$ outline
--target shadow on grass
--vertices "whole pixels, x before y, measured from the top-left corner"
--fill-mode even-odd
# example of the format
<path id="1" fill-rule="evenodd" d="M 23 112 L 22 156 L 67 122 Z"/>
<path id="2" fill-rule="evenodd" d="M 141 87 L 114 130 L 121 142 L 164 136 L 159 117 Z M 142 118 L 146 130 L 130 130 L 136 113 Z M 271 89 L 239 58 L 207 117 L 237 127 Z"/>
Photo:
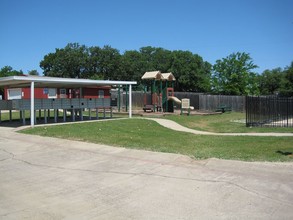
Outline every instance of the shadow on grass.
<path id="1" fill-rule="evenodd" d="M 277 153 L 285 156 L 289 156 L 293 155 L 293 153 L 291 152 L 282 151 L 278 150 L 278 151 L 275 152 Z"/>
<path id="2" fill-rule="evenodd" d="M 99 119 L 98 119 L 95 117 L 93 117 L 89 118 L 88 116 L 84 116 L 82 121 L 79 116 L 76 117 L 74 121 L 72 121 L 72 117 L 68 116 L 67 118 L 66 116 L 66 121 L 64 122 L 63 117 L 58 117 L 56 123 L 53 117 L 47 119 L 47 123 L 45 123 L 44 117 L 42 117 L 35 122 L 35 125 L 49 125 L 53 124 L 68 123 L 68 124 L 76 122 L 86 122 L 102 120 L 111 119 L 116 119 L 120 117 L 99 117 Z M 26 118 L 25 123 L 25 125 L 24 125 L 22 120 L 16 119 L 12 119 L 11 121 L 7 120 L 1 121 L 0 123 L 0 127 L 6 127 L 17 128 L 23 126 L 30 125 L 30 119 L 28 118 Z"/>

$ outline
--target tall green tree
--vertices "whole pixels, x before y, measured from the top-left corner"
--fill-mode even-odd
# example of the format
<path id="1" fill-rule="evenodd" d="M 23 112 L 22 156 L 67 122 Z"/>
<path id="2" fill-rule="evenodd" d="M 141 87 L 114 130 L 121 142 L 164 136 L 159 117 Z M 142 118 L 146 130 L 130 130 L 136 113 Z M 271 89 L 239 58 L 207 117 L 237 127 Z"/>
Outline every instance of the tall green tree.
<path id="1" fill-rule="evenodd" d="M 15 76 L 19 75 L 23 75 L 23 71 L 21 70 L 18 71 L 13 69 L 11 66 L 5 66 L 1 68 L 0 71 L 0 77 Z"/>
<path id="2" fill-rule="evenodd" d="M 149 47 L 144 47 L 140 48 L 139 52 L 141 53 L 141 58 L 144 64 L 144 68 L 148 71 L 152 71 L 159 70 L 162 72 L 168 72 L 172 64 L 172 52 L 168 50 L 158 47 L 159 48 L 155 47 L 147 46 Z"/>
<path id="3" fill-rule="evenodd" d="M 207 92 L 210 90 L 210 84 L 211 66 L 208 62 L 204 62 L 202 58 L 198 55 L 192 53 L 188 51 L 183 51 L 180 50 L 172 52 L 172 64 L 170 70 L 174 75 L 177 80 L 175 89 L 178 91 Z"/>
<path id="4" fill-rule="evenodd" d="M 233 53 L 227 57 L 221 60 L 217 60 L 215 65 L 213 67 L 212 82 L 211 80 L 212 87 L 212 91 L 217 94 L 234 95 L 246 95 L 259 94 L 258 84 L 256 79 L 257 75 L 252 71 L 258 66 L 254 64 L 252 59 L 249 54 L 237 52 L 238 53 Z"/>
<path id="5" fill-rule="evenodd" d="M 65 48 L 61 49 L 56 49 L 55 53 L 50 53 L 44 57 L 44 59 L 40 62 L 40 66 L 43 70 L 45 76 L 61 77 L 76 78 L 85 78 L 87 69 L 86 64 L 88 57 L 87 49 L 83 44 L 82 46 L 76 43 L 69 43 Z"/>
<path id="6" fill-rule="evenodd" d="M 120 66 L 121 56 L 118 50 L 107 45 L 102 48 L 96 46 L 94 47 L 90 47 L 89 50 L 89 55 L 87 65 L 89 78 L 96 79 L 114 79 L 118 80 L 120 76 Z"/>
<path id="7" fill-rule="evenodd" d="M 120 63 L 121 56 L 118 50 L 108 45 L 104 46 L 99 57 L 99 73 L 103 79 L 108 79 L 110 80 L 119 79 Z"/>
<path id="8" fill-rule="evenodd" d="M 141 82 L 141 76 L 142 76 L 144 72 L 148 71 L 147 67 L 146 69 L 146 64 L 143 59 L 142 55 L 139 51 L 133 50 L 128 50 L 130 51 L 125 51 L 122 57 L 121 62 L 121 78 L 125 80 L 130 80 L 137 81 L 139 85 Z"/>
<path id="9" fill-rule="evenodd" d="M 12 76 L 23 75 L 23 74 L 22 70 L 19 71 L 15 70 L 10 66 L 5 66 L 1 68 L 0 71 L 0 77 L 5 77 Z M 0 88 L 0 94 L 3 98 L 4 93 L 4 89 L 2 88 Z"/>
<path id="10" fill-rule="evenodd" d="M 293 97 L 293 61 L 292 61 L 290 66 L 286 67 L 284 71 L 284 82 L 281 87 L 280 92 L 280 93 L 282 96 Z"/>
<path id="11" fill-rule="evenodd" d="M 172 72 L 177 79 L 176 86 L 176 91 L 187 91 L 206 92 L 210 90 L 209 84 L 211 72 L 211 65 L 203 60 L 199 55 L 186 51 L 172 51 L 161 48 L 153 47 L 149 46 L 140 48 L 138 51 L 136 50 L 125 51 L 122 55 L 118 50 L 107 45 L 101 48 L 96 46 L 87 48 L 89 47 L 75 43 L 69 44 L 64 48 L 56 49 L 54 53 L 50 53 L 44 56 L 44 59 L 40 62 L 40 66 L 43 70 L 45 76 L 77 78 L 105 79 L 114 80 L 134 80 L 141 84 L 141 77 L 145 72 L 150 71 L 158 70 L 162 72 Z"/>
<path id="12" fill-rule="evenodd" d="M 30 70 L 32 71 L 28 71 L 28 75 L 32 75 L 37 76 L 39 75 L 39 72 L 36 70 Z"/>
<path id="13" fill-rule="evenodd" d="M 284 75 L 285 77 L 283 70 L 280 68 L 276 68 L 271 70 L 266 70 L 258 77 L 259 79 L 259 84 L 260 94 L 263 95 L 273 95 L 277 93 L 279 93 L 283 83 L 284 83 Z"/>
<path id="14" fill-rule="evenodd" d="M 162 72 L 169 72 L 172 65 L 172 51 L 167 50 L 160 48 L 153 47 L 147 46 L 149 47 L 143 47 L 138 51 L 135 50 L 127 51 L 122 55 L 122 62 L 125 78 L 129 80 L 136 80 L 140 85 L 142 75 L 148 71 L 152 71 L 159 70 Z"/>

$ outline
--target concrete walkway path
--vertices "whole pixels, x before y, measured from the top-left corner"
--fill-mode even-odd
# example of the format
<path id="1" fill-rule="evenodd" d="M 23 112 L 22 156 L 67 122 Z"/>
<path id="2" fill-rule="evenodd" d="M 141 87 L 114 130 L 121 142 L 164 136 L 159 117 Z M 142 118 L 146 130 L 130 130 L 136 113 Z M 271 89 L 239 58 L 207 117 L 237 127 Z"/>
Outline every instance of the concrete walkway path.
<path id="1" fill-rule="evenodd" d="M 212 132 L 200 131 L 188 128 L 181 125 L 171 120 L 159 118 L 143 118 L 146 119 L 156 121 L 156 122 L 165 127 L 173 130 L 178 131 L 186 132 L 199 135 L 208 135 L 227 136 L 267 136 L 286 137 L 293 137 L 293 133 L 216 133 Z"/>
<path id="2" fill-rule="evenodd" d="M 15 219 L 98 219 L 132 220 L 163 219 L 173 220 L 206 219 L 293 219 L 293 163 L 253 163 L 213 159 L 198 161 L 182 155 L 120 148 L 103 145 L 16 133 L 14 129 L 0 126 L 0 219 L 10 220 Z"/>

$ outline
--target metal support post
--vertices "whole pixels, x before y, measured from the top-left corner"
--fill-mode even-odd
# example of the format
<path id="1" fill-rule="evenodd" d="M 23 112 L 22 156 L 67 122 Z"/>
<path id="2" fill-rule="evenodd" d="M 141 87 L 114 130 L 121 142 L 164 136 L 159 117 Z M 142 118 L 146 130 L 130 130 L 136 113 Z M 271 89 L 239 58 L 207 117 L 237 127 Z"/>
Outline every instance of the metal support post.
<path id="1" fill-rule="evenodd" d="M 54 122 L 57 123 L 57 118 L 58 110 L 54 109 Z"/>
<path id="2" fill-rule="evenodd" d="M 9 120 L 11 123 L 12 119 L 12 110 L 9 110 Z"/>
<path id="3" fill-rule="evenodd" d="M 127 97 L 128 91 L 128 85 L 126 85 L 126 92 L 125 101 L 126 105 L 125 103 L 125 109 L 127 113 L 128 110 L 128 101 Z"/>
<path id="4" fill-rule="evenodd" d="M 48 110 L 44 109 L 44 123 L 47 124 L 47 111 Z"/>
<path id="5" fill-rule="evenodd" d="M 31 95 L 30 99 L 31 97 L 31 104 L 30 108 L 31 116 L 30 114 L 31 127 L 34 127 L 35 116 L 34 115 L 35 112 L 34 107 L 34 82 L 31 82 L 31 87 L 30 89 Z"/>
<path id="6" fill-rule="evenodd" d="M 27 124 L 26 123 L 25 118 L 25 110 L 22 110 L 22 117 L 23 125 Z"/>
<path id="7" fill-rule="evenodd" d="M 120 88 L 120 84 L 118 87 L 118 112 L 120 112 L 121 104 L 121 97 Z"/>
<path id="8" fill-rule="evenodd" d="M 132 86 L 130 83 L 129 88 L 129 118 L 132 118 Z"/>
<path id="9" fill-rule="evenodd" d="M 41 108 L 39 111 L 39 121 L 41 121 Z"/>
<path id="10" fill-rule="evenodd" d="M 73 108 L 71 111 L 72 120 L 74 123 L 75 119 L 75 110 Z"/>
<path id="11" fill-rule="evenodd" d="M 66 122 L 67 110 L 65 109 L 63 109 L 63 122 Z"/>
<path id="12" fill-rule="evenodd" d="M 83 121 L 83 109 L 80 109 L 80 120 Z"/>

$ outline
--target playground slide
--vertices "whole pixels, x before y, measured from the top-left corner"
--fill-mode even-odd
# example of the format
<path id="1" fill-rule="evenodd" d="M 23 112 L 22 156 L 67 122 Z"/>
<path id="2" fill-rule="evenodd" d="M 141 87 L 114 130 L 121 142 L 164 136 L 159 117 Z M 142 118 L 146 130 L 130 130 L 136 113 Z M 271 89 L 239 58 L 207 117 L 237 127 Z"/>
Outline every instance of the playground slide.
<path id="1" fill-rule="evenodd" d="M 181 104 L 181 99 L 180 101 L 177 97 L 173 96 L 171 96 L 167 99 L 172 100 L 177 103 L 180 104 Z"/>

